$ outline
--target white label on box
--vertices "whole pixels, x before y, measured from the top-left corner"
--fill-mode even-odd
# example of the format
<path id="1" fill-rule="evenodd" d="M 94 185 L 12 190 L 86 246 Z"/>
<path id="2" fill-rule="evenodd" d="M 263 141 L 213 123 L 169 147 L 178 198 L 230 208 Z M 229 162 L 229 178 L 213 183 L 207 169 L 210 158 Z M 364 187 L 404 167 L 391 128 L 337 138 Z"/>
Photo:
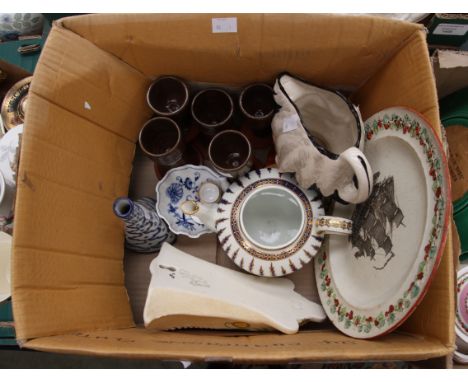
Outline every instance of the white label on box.
<path id="1" fill-rule="evenodd" d="M 458 24 L 447 24 L 442 23 L 437 26 L 433 32 L 434 35 L 451 35 L 462 36 L 466 34 L 468 30 L 468 25 Z"/>
<path id="2" fill-rule="evenodd" d="M 237 19 L 236 17 L 232 17 L 230 18 L 213 18 L 212 21 L 212 33 L 237 33 Z"/>
<path id="3" fill-rule="evenodd" d="M 300 119 L 298 115 L 296 114 L 294 114 L 284 118 L 283 123 L 283 133 L 289 132 L 294 130 L 298 128 L 300 125 Z"/>

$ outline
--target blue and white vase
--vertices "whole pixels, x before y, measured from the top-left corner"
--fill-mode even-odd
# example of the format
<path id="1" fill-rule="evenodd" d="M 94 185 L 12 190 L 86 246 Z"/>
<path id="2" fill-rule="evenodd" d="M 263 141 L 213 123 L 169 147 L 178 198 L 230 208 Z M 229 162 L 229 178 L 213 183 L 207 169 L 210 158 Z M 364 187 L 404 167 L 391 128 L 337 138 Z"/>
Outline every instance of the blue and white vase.
<path id="1" fill-rule="evenodd" d="M 159 251 L 163 242 L 173 243 L 177 236 L 169 229 L 167 225 L 158 215 L 155 208 L 155 200 L 148 197 L 141 198 L 135 201 L 125 197 L 121 197 L 116 199 L 113 205 L 113 210 L 116 216 L 123 220 L 125 224 L 125 242 L 126 248 L 132 251 L 142 253 L 149 253 Z"/>

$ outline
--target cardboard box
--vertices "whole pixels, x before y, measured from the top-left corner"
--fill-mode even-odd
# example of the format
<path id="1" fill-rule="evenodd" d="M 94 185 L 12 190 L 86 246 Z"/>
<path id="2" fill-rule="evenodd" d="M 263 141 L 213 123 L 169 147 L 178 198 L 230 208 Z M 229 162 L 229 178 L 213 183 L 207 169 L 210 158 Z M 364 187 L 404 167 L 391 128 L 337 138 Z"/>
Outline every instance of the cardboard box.
<path id="1" fill-rule="evenodd" d="M 278 72 L 287 70 L 318 84 L 348 90 L 360 106 L 364 119 L 386 107 L 404 105 L 420 111 L 440 133 L 437 97 L 424 31 L 420 25 L 380 18 L 313 15 L 228 15 L 236 19 L 213 24 L 214 15 L 122 15 L 81 16 L 62 19 L 52 29 L 36 69 L 31 89 L 20 166 L 14 240 L 13 271 L 13 305 L 17 336 L 26 348 L 53 352 L 145 358 L 197 360 L 226 360 L 252 363 L 332 361 L 445 359 L 454 350 L 454 275 L 450 232 L 443 258 L 429 291 L 418 308 L 398 331 L 376 340 L 359 340 L 347 337 L 333 329 L 307 330 L 294 335 L 242 333 L 228 336 L 218 332 L 151 332 L 135 326 L 124 281 L 122 226 L 112 214 L 113 199 L 128 192 L 138 131 L 151 114 L 145 102 L 146 90 L 154 76 L 170 73 L 195 81 L 240 85 L 256 81 L 272 82 Z M 221 30 L 211 29 L 220 24 Z"/>

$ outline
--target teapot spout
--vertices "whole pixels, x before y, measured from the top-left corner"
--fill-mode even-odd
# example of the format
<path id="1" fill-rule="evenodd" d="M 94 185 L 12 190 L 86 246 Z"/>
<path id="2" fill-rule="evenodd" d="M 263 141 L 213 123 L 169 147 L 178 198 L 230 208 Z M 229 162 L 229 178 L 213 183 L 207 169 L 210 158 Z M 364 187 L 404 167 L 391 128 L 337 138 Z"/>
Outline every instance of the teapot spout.
<path id="1" fill-rule="evenodd" d="M 205 225 L 209 229 L 214 232 L 216 232 L 215 219 L 217 204 L 206 204 L 198 202 L 191 200 L 189 200 L 182 203 L 181 208 L 182 212 L 186 215 L 192 216 L 192 218 L 196 220 Z"/>

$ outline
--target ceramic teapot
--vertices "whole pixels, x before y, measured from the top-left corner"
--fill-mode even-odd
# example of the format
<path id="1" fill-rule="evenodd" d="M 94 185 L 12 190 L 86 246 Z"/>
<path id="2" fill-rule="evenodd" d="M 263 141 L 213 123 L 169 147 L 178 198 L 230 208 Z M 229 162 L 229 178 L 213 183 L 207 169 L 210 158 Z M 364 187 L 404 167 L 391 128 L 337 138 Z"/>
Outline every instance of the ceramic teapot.
<path id="1" fill-rule="evenodd" d="M 319 250 L 326 234 L 350 235 L 352 231 L 352 224 L 350 220 L 337 217 L 325 216 L 322 198 L 317 191 L 310 189 L 305 190 L 300 188 L 292 174 L 280 173 L 276 168 L 264 168 L 265 169 L 251 171 L 231 184 L 226 190 L 218 203 L 204 203 L 194 200 L 187 200 L 181 206 L 183 213 L 199 220 L 212 231 L 217 233 L 220 242 L 226 254 L 241 268 L 251 273 L 269 277 L 282 276 L 298 270 L 312 259 Z"/>

